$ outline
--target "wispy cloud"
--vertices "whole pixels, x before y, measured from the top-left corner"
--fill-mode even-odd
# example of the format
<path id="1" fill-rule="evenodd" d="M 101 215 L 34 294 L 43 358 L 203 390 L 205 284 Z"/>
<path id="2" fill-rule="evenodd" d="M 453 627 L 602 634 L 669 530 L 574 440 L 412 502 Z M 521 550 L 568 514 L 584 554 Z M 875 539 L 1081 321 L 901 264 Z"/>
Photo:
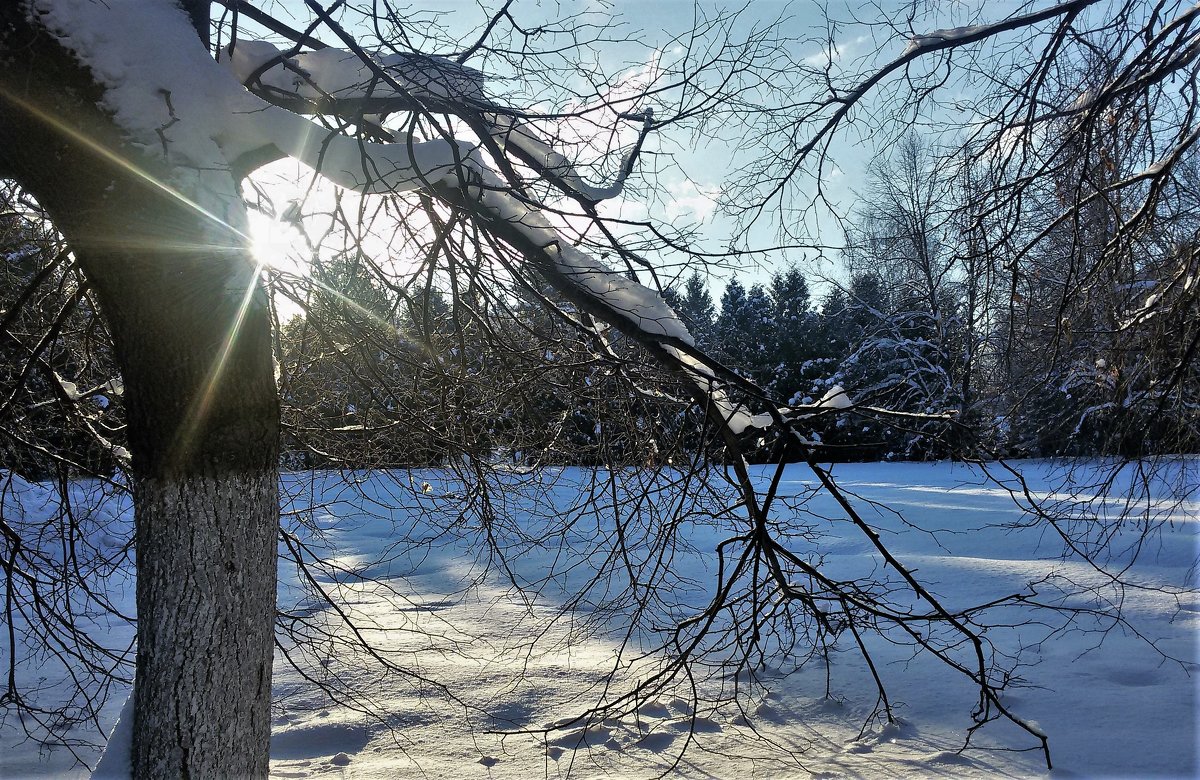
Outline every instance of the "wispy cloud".
<path id="1" fill-rule="evenodd" d="M 670 221 L 690 214 L 692 219 L 698 222 L 708 221 L 715 209 L 721 192 L 721 186 L 713 184 L 699 184 L 691 179 L 668 183 L 667 188 L 670 198 L 665 206 L 665 215 Z"/>
<path id="2" fill-rule="evenodd" d="M 845 58 L 857 55 L 861 50 L 863 46 L 870 38 L 866 35 L 858 35 L 846 41 L 831 41 L 819 50 L 803 59 L 804 64 L 812 66 L 822 66 L 835 63 Z"/>

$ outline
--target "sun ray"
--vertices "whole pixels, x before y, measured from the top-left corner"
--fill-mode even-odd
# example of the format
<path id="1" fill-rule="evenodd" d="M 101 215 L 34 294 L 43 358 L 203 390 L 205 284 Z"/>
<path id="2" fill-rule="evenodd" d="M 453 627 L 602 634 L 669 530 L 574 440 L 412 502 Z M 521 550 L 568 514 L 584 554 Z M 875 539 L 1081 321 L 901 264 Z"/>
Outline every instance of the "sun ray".
<path id="1" fill-rule="evenodd" d="M 123 240 L 120 246 L 134 250 L 170 251 L 174 250 L 227 252 L 231 250 L 245 250 L 252 246 L 253 241 L 250 235 L 190 197 L 141 168 L 136 163 L 84 134 L 39 107 L 3 89 L 4 98 L 105 161 L 123 170 L 182 204 L 235 239 L 229 244 L 204 244 L 193 242 L 141 242 L 134 240 Z M 253 300 L 263 266 L 256 262 L 227 333 L 204 382 L 181 424 L 176 436 L 175 457 L 182 458 L 198 432 L 209 410 L 215 390 L 221 379 Z"/>
<path id="2" fill-rule="evenodd" d="M 175 457 L 182 458 L 201 429 L 251 306 L 262 274 L 266 269 L 315 287 L 332 296 L 372 323 L 400 337 L 405 337 L 396 326 L 343 293 L 316 278 L 299 263 L 287 256 L 273 257 L 269 241 L 261 255 L 254 231 L 241 229 L 175 188 L 141 168 L 136 163 L 75 129 L 58 118 L 7 90 L 2 90 L 6 99 L 107 162 L 125 171 L 175 200 L 235 237 L 235 241 L 228 244 L 205 244 L 194 242 L 142 242 L 123 238 L 121 246 L 130 250 L 179 251 L 213 251 L 248 250 L 253 258 L 254 269 L 243 292 L 235 314 L 211 367 L 177 432 L 175 444 Z"/>
<path id="3" fill-rule="evenodd" d="M 6 99 L 81 145 L 106 161 L 128 172 L 237 236 L 246 242 L 250 242 L 251 238 L 246 232 L 230 223 L 188 196 L 141 168 L 132 161 L 70 126 L 58 118 L 9 91 L 0 89 Z"/>
<path id="4" fill-rule="evenodd" d="M 264 266 L 259 262 L 240 301 L 237 309 L 223 342 L 214 359 L 207 376 L 189 409 L 186 417 L 177 434 L 174 450 L 176 457 L 182 457 L 187 451 L 203 424 L 223 375 L 230 356 L 237 344 L 237 340 L 256 293 L 259 289 L 258 281 Z"/>

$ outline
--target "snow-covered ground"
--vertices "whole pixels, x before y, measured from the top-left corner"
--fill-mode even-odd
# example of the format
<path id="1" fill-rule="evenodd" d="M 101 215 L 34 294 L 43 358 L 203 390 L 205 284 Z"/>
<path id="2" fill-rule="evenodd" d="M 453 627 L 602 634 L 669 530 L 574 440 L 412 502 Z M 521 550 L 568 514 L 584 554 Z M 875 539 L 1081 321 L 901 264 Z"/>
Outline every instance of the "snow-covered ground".
<path id="1" fill-rule="evenodd" d="M 868 720 L 876 698 L 867 667 L 853 652 L 839 651 L 788 676 L 793 659 L 772 656 L 756 671 L 761 686 L 742 699 L 742 709 L 713 705 L 743 679 L 715 670 L 642 701 L 627 717 L 585 720 L 544 732 L 651 675 L 663 659 L 620 646 L 620 615 L 605 610 L 623 595 L 596 591 L 567 617 L 560 608 L 567 593 L 587 578 L 597 558 L 585 554 L 560 579 L 541 580 L 568 561 L 553 544 L 511 550 L 509 577 L 540 585 L 535 596 L 511 587 L 479 544 L 477 516 L 455 517 L 463 486 L 439 472 L 365 476 L 349 487 L 336 475 L 289 475 L 291 542 L 330 558 L 335 565 L 304 576 L 292 564 L 281 564 L 282 633 L 276 668 L 272 773 L 275 777 L 433 778 L 632 777 L 908 777 L 1037 776 L 1047 774 L 1030 736 L 1002 722 L 986 726 L 960 755 L 976 693 L 941 664 L 882 641 L 871 645 L 900 720 L 892 725 Z M 1058 633 L 1042 613 L 1029 625 L 988 635 L 1004 652 L 1023 652 L 1022 678 L 1004 702 L 1049 734 L 1055 777 L 1189 777 L 1197 775 L 1197 634 L 1200 600 L 1170 592 L 1187 582 L 1196 559 L 1200 516 L 1196 461 L 1180 461 L 1157 491 L 1154 521 L 1160 525 L 1125 578 L 1141 586 L 1120 593 L 1129 629 L 1086 618 Z M 1047 599 L 1061 577 L 1097 585 L 1101 575 L 1079 562 L 1058 559 L 1062 544 L 975 469 L 944 464 L 845 464 L 833 472 L 900 559 L 952 605 L 989 601 L 1041 578 Z M 780 497 L 805 498 L 825 571 L 847 578 L 877 573 L 878 561 L 825 495 L 809 496 L 816 478 L 801 465 L 785 472 Z M 695 522 L 671 561 L 684 603 L 702 598 L 713 573 L 712 549 L 728 530 Z M 0 777 L 71 776 L 67 754 L 21 740 L 10 716 L 0 727 Z M 562 468 L 537 481 L 514 473 L 511 497 L 516 504 L 535 496 L 564 512 L 591 472 Z M 1075 472 L 1076 498 L 1114 514 L 1122 507 L 1113 490 L 1107 500 L 1086 486 L 1093 473 L 1086 467 Z M 1066 488 L 1047 464 L 1023 464 L 1036 497 Z M 566 538 L 594 539 L 604 520 L 583 515 Z M 108 512 L 113 545 L 129 510 L 120 504 Z M 1129 523 L 1113 540 L 1118 554 L 1142 535 Z M 115 694 L 102 726 L 108 729 L 124 697 Z M 1011 608 L 999 618 L 1017 625 L 1029 616 Z M 361 649 L 348 625 L 378 651 L 373 657 Z M 437 538 L 421 538 L 433 524 L 450 528 Z M 340 613 L 321 603 L 319 590 L 336 599 Z M 1178 491 L 1191 492 L 1182 502 L 1168 500 Z"/>

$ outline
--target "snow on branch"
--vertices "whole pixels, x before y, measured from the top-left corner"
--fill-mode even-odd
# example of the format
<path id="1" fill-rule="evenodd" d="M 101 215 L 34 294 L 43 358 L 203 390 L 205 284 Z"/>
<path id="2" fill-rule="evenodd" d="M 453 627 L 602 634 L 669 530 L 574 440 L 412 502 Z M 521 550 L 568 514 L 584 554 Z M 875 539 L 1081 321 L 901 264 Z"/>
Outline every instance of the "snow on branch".
<path id="1" fill-rule="evenodd" d="M 728 400 L 726 388 L 736 386 L 762 397 L 762 392 L 698 351 L 684 323 L 655 291 L 602 264 L 571 244 L 536 204 L 526 201 L 488 164 L 478 143 L 454 140 L 370 142 L 332 132 L 270 101 L 270 93 L 307 97 L 402 96 L 410 90 L 419 96 L 447 97 L 455 92 L 465 105 L 481 98 L 481 78 L 476 71 L 437 58 L 399 57 L 378 62 L 334 49 L 291 56 L 268 44 L 240 41 L 225 67 L 215 62 L 200 43 L 185 14 L 171 0 L 37 0 L 34 21 L 53 31 L 106 88 L 104 103 L 134 149 L 165 158 L 176 180 L 166 183 L 223 226 L 244 224 L 245 216 L 232 172 L 241 156 L 270 145 L 302 162 L 340 187 L 368 194 L 392 194 L 418 190 L 452 198 L 516 242 L 527 259 L 567 294 L 628 334 L 694 383 L 698 399 L 719 413 L 729 434 L 786 423 L 780 414 L 752 415 L 744 405 Z M 542 161 L 542 175 L 582 184 L 570 164 L 515 121 L 504 121 L 494 112 L 490 117 L 497 137 Z M 247 79 L 261 85 L 256 95 L 242 85 Z"/>
<path id="2" fill-rule="evenodd" d="M 600 263 L 570 243 L 538 207 L 523 200 L 486 163 L 479 147 L 460 141 L 434 141 L 384 144 L 355 139 L 326 131 L 313 132 L 316 126 L 289 112 L 273 106 L 258 114 L 264 133 L 278 148 L 338 185 L 364 193 L 394 193 L 413 190 L 462 193 L 461 201 L 513 234 L 552 265 L 541 268 L 562 292 L 584 296 L 589 310 L 628 333 L 645 346 L 656 346 L 660 359 L 690 379 L 730 433 L 737 437 L 752 429 L 762 430 L 807 416 L 789 408 L 774 414 L 751 414 L 745 406 L 731 401 L 726 391 L 729 379 L 718 375 L 708 359 L 699 352 L 685 324 L 657 292 Z M 850 401 L 838 387 L 810 410 L 847 408 Z"/>
<path id="3" fill-rule="evenodd" d="M 683 322 L 655 291 L 599 263 L 573 245 L 554 227 L 538 206 L 529 204 L 517 196 L 500 176 L 488 167 L 480 148 L 464 141 L 440 140 L 383 144 L 359 140 L 317 128 L 314 124 L 281 108 L 270 106 L 255 114 L 261 138 L 341 187 L 366 194 L 392 194 L 415 190 L 432 191 L 441 188 L 464 192 L 468 200 L 520 234 L 545 256 L 553 260 L 556 272 L 571 285 L 602 304 L 610 314 L 652 338 L 674 340 L 690 346 L 694 343 Z"/>
<path id="4" fill-rule="evenodd" d="M 239 40 L 227 48 L 224 62 L 247 87 L 271 101 L 286 100 L 289 105 L 307 106 L 314 113 L 382 114 L 397 110 L 412 110 L 432 101 L 430 108 L 482 118 L 482 129 L 504 150 L 510 149 L 537 172 L 566 191 L 593 203 L 619 196 L 636 161 L 636 157 L 652 125 L 653 113 L 648 109 L 637 117 L 643 122 L 636 144 L 624 158 L 614 182 L 601 186 L 589 184 L 579 174 L 573 162 L 554 149 L 514 112 L 495 105 L 484 93 L 485 73 L 445 58 L 431 55 L 398 53 L 377 55 L 326 47 L 311 51 L 283 51 L 267 41 Z"/>
<path id="5" fill-rule="evenodd" d="M 957 47 L 977 42 L 996 35 L 1034 25 L 1052 18 L 1065 15 L 1076 15 L 1089 5 L 1095 4 L 1099 0 L 1071 0 L 1066 2 L 1026 14 L 1011 17 L 995 23 L 935 30 L 928 33 L 915 35 L 910 40 L 900 59 L 905 59 L 930 51 Z"/>
<path id="6" fill-rule="evenodd" d="M 244 84 L 257 90 L 273 91 L 317 104 L 330 99 L 344 101 L 409 101 L 416 96 L 452 99 L 486 105 L 483 89 L 484 73 L 442 57 L 402 53 L 376 56 L 367 61 L 359 53 L 327 47 L 312 51 L 286 53 L 267 41 L 238 40 L 226 49 L 226 64 Z M 380 79 L 385 72 L 388 80 Z"/>

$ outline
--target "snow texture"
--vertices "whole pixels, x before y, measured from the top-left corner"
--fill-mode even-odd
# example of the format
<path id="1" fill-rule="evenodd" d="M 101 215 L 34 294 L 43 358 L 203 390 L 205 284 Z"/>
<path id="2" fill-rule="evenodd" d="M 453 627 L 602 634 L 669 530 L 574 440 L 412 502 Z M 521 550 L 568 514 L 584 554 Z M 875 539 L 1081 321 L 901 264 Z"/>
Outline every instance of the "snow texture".
<path id="1" fill-rule="evenodd" d="M 955 44 L 967 38 L 978 40 L 1004 31 L 1018 28 L 1067 13 L 1079 12 L 1079 0 L 1067 0 L 1059 4 L 1038 9 L 1026 14 L 1012 16 L 994 23 L 935 30 L 929 33 L 913 35 L 901 57 L 903 59 L 923 49 L 936 49 L 945 44 Z M 1095 0 L 1090 0 L 1087 4 L 1091 4 Z"/>
<path id="2" fill-rule="evenodd" d="M 987 30 L 987 26 L 963 26 L 955 28 L 939 29 L 925 34 L 913 36 L 903 54 L 908 54 L 918 49 L 931 47 L 946 43 L 952 43 L 958 40 L 981 33 Z"/>
<path id="3" fill-rule="evenodd" d="M 816 405 L 817 409 L 848 409 L 854 405 L 847 392 L 839 385 L 834 384 L 830 387 Z"/>
<path id="4" fill-rule="evenodd" d="M 134 692 L 130 690 L 116 722 L 108 738 L 104 751 L 89 780 L 128 780 L 132 772 L 132 750 L 134 707 Z"/>
<path id="5" fill-rule="evenodd" d="M 741 435 L 750 430 L 766 430 L 775 424 L 775 417 L 767 413 L 751 414 L 745 406 L 733 404 L 719 386 L 710 384 L 706 389 L 711 393 L 715 403 L 721 411 L 727 425 L 735 435 Z M 778 417 L 787 422 L 799 421 L 821 411 L 851 409 L 854 405 L 847 392 L 839 384 L 831 386 L 820 400 L 813 404 L 800 404 L 777 409 Z M 800 439 L 808 443 L 819 442 L 819 438 L 814 440 Z"/>
<path id="6" fill-rule="evenodd" d="M 374 98 L 407 98 L 413 94 L 433 96 L 461 101 L 483 100 L 484 73 L 441 57 L 412 54 L 393 54 L 373 57 L 374 70 L 355 52 L 331 48 L 288 54 L 267 41 L 240 40 L 227 49 L 228 65 L 242 82 L 313 101 L 331 97 L 335 99 Z M 395 82 L 395 86 L 379 79 L 378 70 L 382 70 Z"/>
<path id="7" fill-rule="evenodd" d="M 178 179 L 168 183 L 221 223 L 245 230 L 244 209 L 229 172 L 228 161 L 262 144 L 246 119 L 261 103 L 243 90 L 231 89 L 229 76 L 203 50 L 184 13 L 174 3 L 116 0 L 100 3 L 89 0 L 36 0 L 32 7 L 44 25 L 91 70 L 95 78 L 107 87 L 103 104 L 134 145 L 150 156 L 165 157 Z"/>
<path id="8" fill-rule="evenodd" d="M 443 701 L 405 676 L 383 674 L 366 658 L 337 643 L 305 653 L 310 680 L 277 658 L 273 699 L 272 777 L 407 777 L 519 779 L 566 774 L 583 778 L 661 776 L 690 738 L 697 741 L 671 777 L 815 777 L 963 778 L 969 777 L 1196 777 L 1196 633 L 1200 628 L 1200 599 L 1158 590 L 1183 581 L 1195 560 L 1200 523 L 1194 459 L 1179 461 L 1171 479 L 1152 487 L 1163 528 L 1152 553 L 1125 574 L 1146 587 L 1124 591 L 1124 609 L 1134 628 L 1185 665 L 1168 662 L 1144 641 L 1121 630 L 1098 636 L 1104 622 L 1084 620 L 1065 634 L 1026 619 L 1039 615 L 1018 604 L 995 616 L 988 638 L 1003 651 L 1031 653 L 1020 684 L 1004 700 L 1047 731 L 1057 769 L 1050 776 L 1020 736 L 995 723 L 974 736 L 978 749 L 957 754 L 975 700 L 972 689 L 937 663 L 880 640 L 873 646 L 894 700 L 903 701 L 899 722 L 860 728 L 875 699 L 868 669 L 849 652 L 836 654 L 829 670 L 833 696 L 825 697 L 826 668 L 815 666 L 789 676 L 787 656 L 768 656 L 755 674 L 765 688 L 745 710 L 710 710 L 704 702 L 733 679 L 698 676 L 699 708 L 687 688 L 642 700 L 627 717 L 568 722 L 611 689 L 604 682 L 622 648 L 611 636 L 585 633 L 586 609 L 570 622 L 554 618 L 562 597 L 593 573 L 586 564 L 529 602 L 516 595 L 500 575 L 485 577 L 473 591 L 463 585 L 479 578 L 474 537 L 465 536 L 406 551 L 393 546 L 397 536 L 422 528 L 420 509 L 452 512 L 464 487 L 449 473 L 434 470 L 356 475 L 354 491 L 337 474 L 305 473 L 285 477 L 284 493 L 307 498 L 286 508 L 311 512 L 311 528 L 288 528 L 357 576 L 319 579 L 386 657 L 452 684 L 465 705 Z M 1042 577 L 1045 596 L 1057 576 L 1103 587 L 1103 576 L 1079 562 L 1064 561 L 1003 486 L 983 480 L 977 468 L 944 464 L 843 464 L 833 470 L 845 489 L 881 505 L 864 516 L 889 538 L 891 549 L 956 604 L 982 603 Z M 868 541 L 842 521 L 831 498 L 811 495 L 815 477 L 798 464 L 786 469 L 778 500 L 806 499 L 824 574 L 843 579 L 877 576 L 881 564 Z M 17 724 L 0 722 L 0 777 L 85 777 L 65 753 L 22 739 Z M 683 523 L 672 565 L 697 583 L 676 598 L 701 605 L 710 593 L 716 546 L 727 533 L 707 522 Z M 521 502 L 540 494 L 569 512 L 593 473 L 569 467 L 539 475 L 512 475 L 508 500 Z M 323 629 L 341 626 L 339 616 L 305 591 L 293 566 L 281 563 L 281 608 Z M 349 702 L 335 702 L 312 683 L 312 671 L 364 693 L 380 717 L 366 716 Z M 539 582 L 565 552 L 548 548 L 511 559 L 517 577 Z M 1060 485 L 1052 463 L 1020 463 L 1036 496 L 1046 498 Z M 12 481 L 33 520 L 47 511 L 45 487 Z M 662 658 L 638 658 L 634 648 L 615 685 L 643 678 Z M 49 693 L 56 679 L 48 666 L 21 663 L 21 676 Z M 1084 491 L 1077 497 L 1095 507 L 1120 506 L 1120 494 Z M 1100 483 L 1105 471 L 1078 463 L 1075 484 Z M 1169 501 L 1169 485 L 1191 483 L 1191 499 Z M 130 638 L 96 631 L 93 638 L 121 648 Z M 804 749 L 803 767 L 779 755 L 778 748 Z M 411 509 L 379 515 L 380 501 Z M 126 503 L 115 516 L 128 527 L 132 516 Z M 751 467 L 757 479 L 770 481 L 769 467 Z M 120 691 L 103 727 L 116 721 Z M 1134 469 L 1128 468 L 1107 490 L 1116 490 Z M 120 754 L 110 748 L 103 769 Z"/>

